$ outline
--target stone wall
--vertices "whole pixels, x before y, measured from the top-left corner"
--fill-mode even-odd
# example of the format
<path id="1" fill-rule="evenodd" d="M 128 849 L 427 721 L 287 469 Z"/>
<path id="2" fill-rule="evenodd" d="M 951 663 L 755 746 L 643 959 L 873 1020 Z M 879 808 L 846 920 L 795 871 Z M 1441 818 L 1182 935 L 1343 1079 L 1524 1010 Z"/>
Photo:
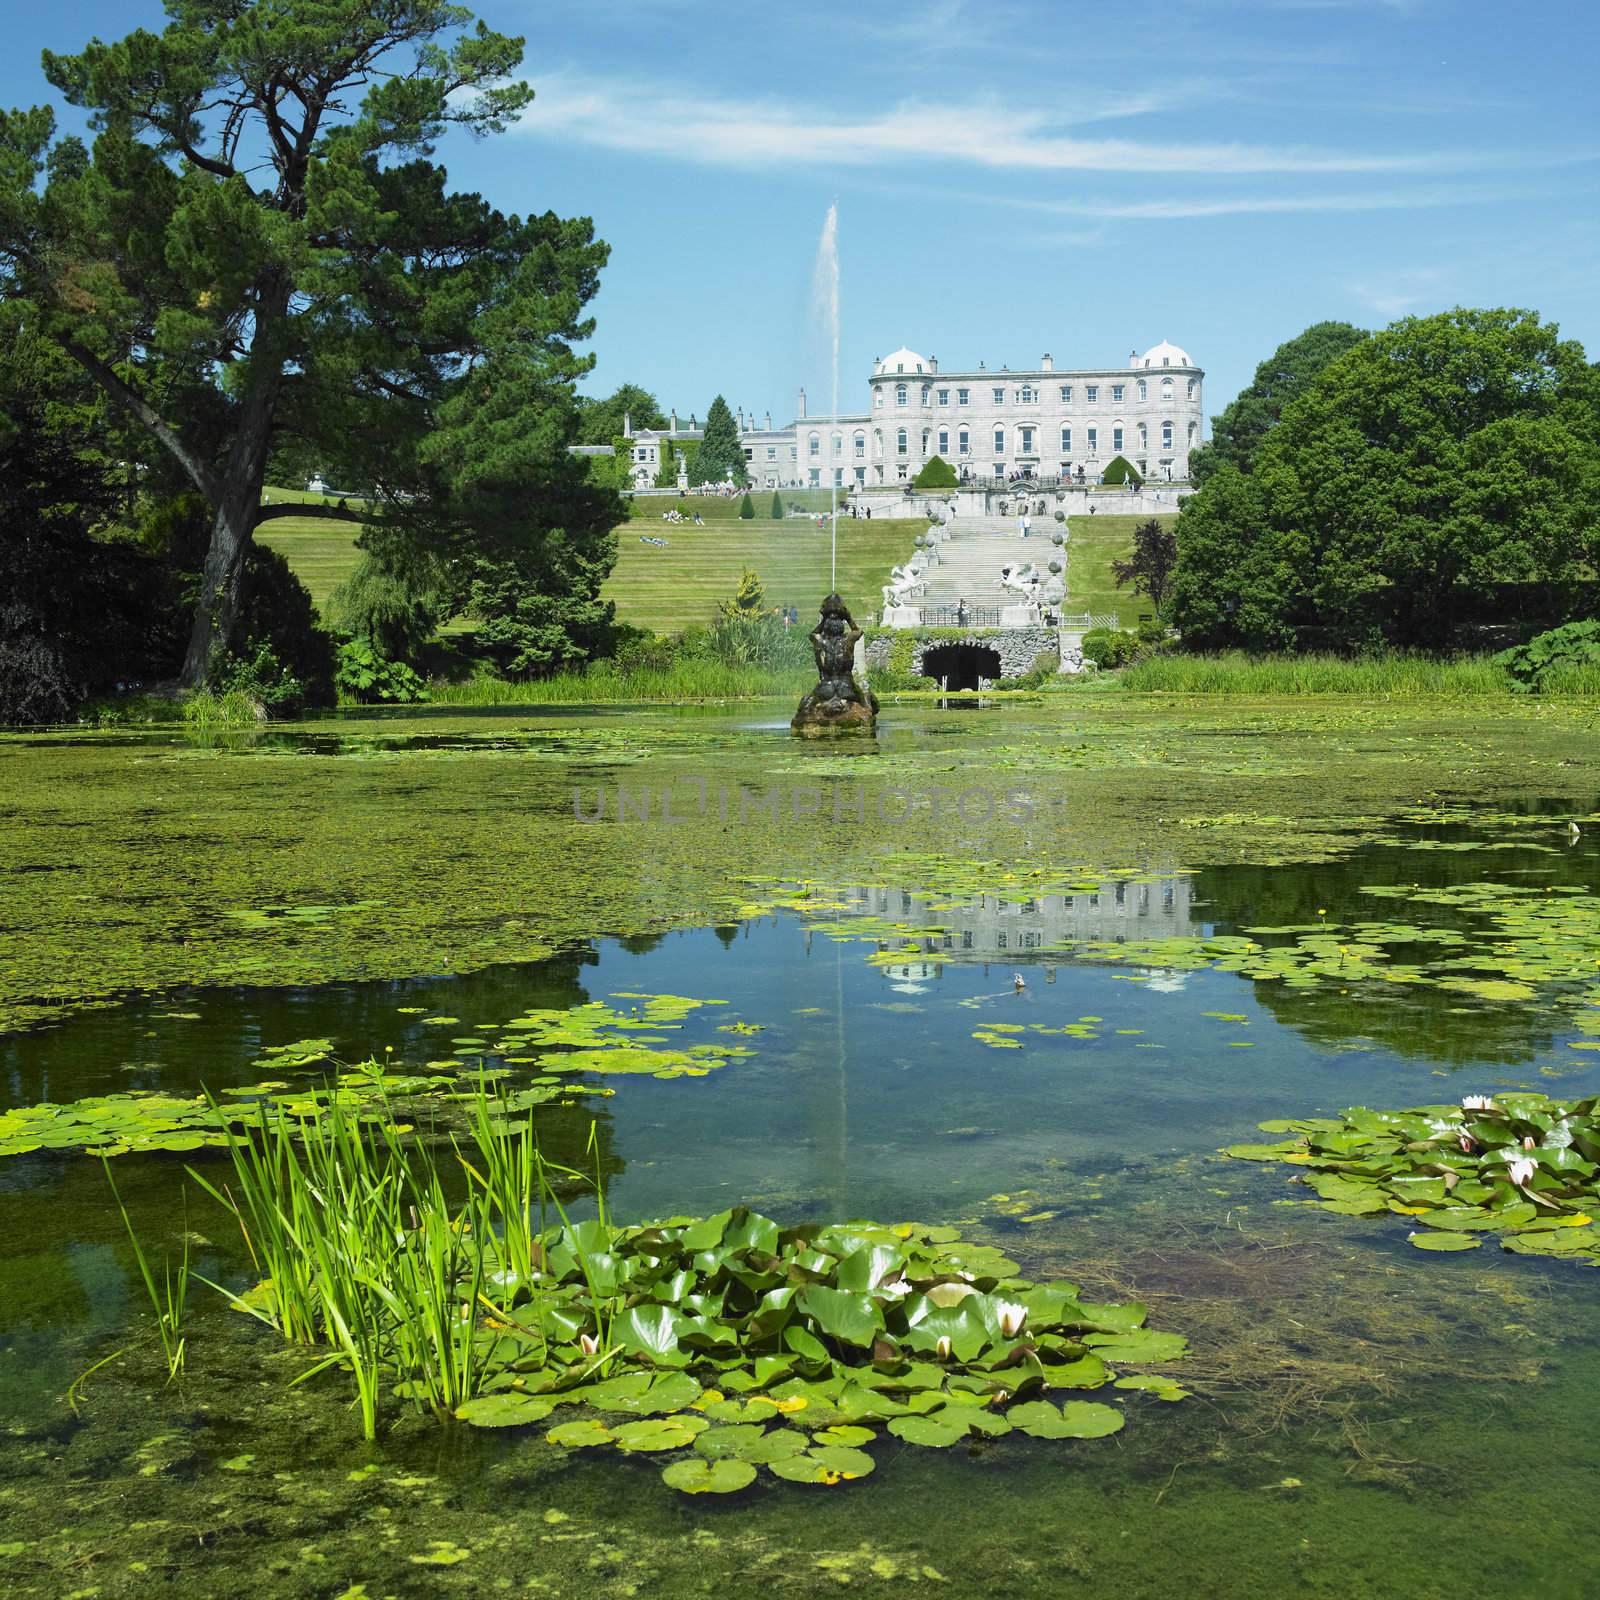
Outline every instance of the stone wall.
<path id="1" fill-rule="evenodd" d="M 916 639 L 912 648 L 912 673 L 921 675 L 924 656 L 929 649 L 955 644 L 967 644 L 992 649 L 999 655 L 1002 677 L 1018 677 L 1032 670 L 1036 656 L 1044 652 L 1056 653 L 1060 647 L 1060 632 L 1056 627 L 1040 625 L 1034 627 L 999 629 L 974 629 L 959 633 L 954 630 L 941 630 L 943 636 Z M 888 667 L 894 642 L 892 635 L 884 634 L 866 641 L 865 658 L 868 669 L 884 670 Z"/>

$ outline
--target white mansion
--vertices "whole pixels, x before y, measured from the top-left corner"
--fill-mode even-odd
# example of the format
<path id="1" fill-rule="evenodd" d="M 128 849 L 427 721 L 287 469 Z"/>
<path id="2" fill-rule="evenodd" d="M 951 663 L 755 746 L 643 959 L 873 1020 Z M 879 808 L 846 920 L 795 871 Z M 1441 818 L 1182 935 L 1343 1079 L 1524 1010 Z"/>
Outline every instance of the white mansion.
<path id="1" fill-rule="evenodd" d="M 808 416 L 804 389 L 799 394 L 796 421 L 786 427 L 756 426 L 755 417 L 738 416 L 751 483 L 758 487 L 879 487 L 913 479 L 931 456 L 937 455 L 974 483 L 1023 478 L 1093 482 L 1120 455 L 1152 483 L 1187 480 L 1189 454 L 1203 438 L 1202 372 L 1184 350 L 1164 341 L 1118 368 L 1058 370 L 1047 353 L 1033 370 L 987 369 L 943 372 L 935 359 L 904 348 L 875 361 L 870 382 L 870 410 L 831 418 Z M 700 429 L 677 427 L 630 433 L 635 484 L 648 488 L 660 470 L 663 439 L 698 440 Z"/>

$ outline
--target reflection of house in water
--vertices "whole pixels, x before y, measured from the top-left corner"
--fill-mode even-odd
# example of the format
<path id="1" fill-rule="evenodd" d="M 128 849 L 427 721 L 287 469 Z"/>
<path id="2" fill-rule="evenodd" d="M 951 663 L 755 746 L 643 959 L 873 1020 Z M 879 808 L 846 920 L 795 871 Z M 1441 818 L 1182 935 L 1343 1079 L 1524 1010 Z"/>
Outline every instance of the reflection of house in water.
<path id="1" fill-rule="evenodd" d="M 1098 892 L 1056 893 L 1014 898 L 991 893 L 963 899 L 922 896 L 883 887 L 855 887 L 839 894 L 852 905 L 843 915 L 873 916 L 941 932 L 920 934 L 904 943 L 908 959 L 882 968 L 895 987 L 932 979 L 944 961 L 983 962 L 1025 959 L 1085 941 L 1113 943 L 1152 940 L 1207 930 L 1192 910 L 1193 882 L 1187 875 L 1135 882 L 1108 882 Z"/>

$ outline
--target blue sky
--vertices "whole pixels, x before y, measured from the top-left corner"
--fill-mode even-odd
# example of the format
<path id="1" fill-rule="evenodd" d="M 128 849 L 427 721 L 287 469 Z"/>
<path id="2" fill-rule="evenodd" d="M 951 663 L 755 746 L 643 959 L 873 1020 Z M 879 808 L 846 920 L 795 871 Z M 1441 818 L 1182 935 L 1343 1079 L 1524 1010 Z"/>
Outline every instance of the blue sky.
<path id="1" fill-rule="evenodd" d="M 711 395 L 788 421 L 801 382 L 819 411 L 828 380 L 809 290 L 817 241 L 829 203 L 839 205 L 844 408 L 862 407 L 871 358 L 906 343 L 947 366 L 1031 366 L 1048 349 L 1059 367 L 1110 363 L 1168 337 L 1206 367 L 1208 410 L 1219 410 L 1276 344 L 1323 317 L 1371 325 L 1460 303 L 1533 305 L 1599 357 L 1600 137 L 1593 87 L 1600 22 L 1587 4 L 1472 0 L 1191 0 L 1159 7 L 929 0 L 916 8 L 823 1 L 790 7 L 486 0 L 477 9 L 493 26 L 528 36 L 524 73 L 539 95 L 521 127 L 501 138 L 444 147 L 454 180 L 510 210 L 592 215 L 613 253 L 597 302 L 595 393 L 630 379 L 702 417 Z M 37 54 L 162 21 L 151 0 L 88 1 L 12 13 L 0 97 L 13 106 L 48 98 Z"/>

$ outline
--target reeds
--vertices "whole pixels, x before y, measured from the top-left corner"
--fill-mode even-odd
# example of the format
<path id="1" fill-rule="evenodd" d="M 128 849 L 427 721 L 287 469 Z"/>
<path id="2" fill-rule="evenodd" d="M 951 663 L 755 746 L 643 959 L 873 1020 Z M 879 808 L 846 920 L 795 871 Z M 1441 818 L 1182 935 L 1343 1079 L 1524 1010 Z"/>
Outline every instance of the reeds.
<path id="1" fill-rule="evenodd" d="M 772 670 L 689 657 L 666 666 L 617 667 L 611 663 L 598 663 L 599 670 L 560 673 L 543 679 L 515 682 L 483 674 L 459 683 L 435 681 L 430 687 L 430 703 L 436 707 L 517 704 L 628 703 L 735 700 L 797 696 L 813 685 L 815 674 L 812 670 Z"/>
<path id="2" fill-rule="evenodd" d="M 467 1151 L 451 1143 L 466 1193 L 453 1203 L 441 1165 L 427 1142 L 407 1139 L 388 1116 L 369 1121 L 330 1098 L 291 1131 L 285 1120 L 264 1117 L 249 1135 L 229 1135 L 234 1181 L 219 1186 L 191 1168 L 194 1179 L 235 1216 L 261 1283 L 242 1295 L 212 1283 L 234 1306 L 275 1329 L 288 1343 L 330 1347 L 296 1382 L 336 1367 L 349 1374 L 365 1439 L 375 1438 L 385 1387 L 419 1407 L 444 1416 L 479 1394 L 501 1368 L 493 1349 L 506 1330 L 525 1343 L 525 1354 L 541 1360 L 546 1334 L 537 1289 L 543 1262 L 545 1207 L 554 1207 L 581 1261 L 602 1248 L 610 1232 L 596 1174 L 600 1221 L 573 1227 L 554 1189 L 558 1180 L 588 1177 L 544 1160 L 527 1115 L 518 1120 L 480 1084 L 471 1107 Z M 602 1283 L 589 1279 L 596 1331 L 583 1330 L 584 1348 L 603 1361 L 611 1342 Z M 503 1312 L 524 1284 L 532 1288 L 537 1321 L 531 1327 Z"/>
<path id="3" fill-rule="evenodd" d="M 186 1356 L 186 1337 L 183 1326 L 189 1275 L 189 1234 L 186 1226 L 183 1235 L 183 1252 L 178 1271 L 174 1274 L 170 1257 L 163 1258 L 161 1279 L 157 1279 L 112 1175 L 108 1159 L 101 1157 L 107 1179 L 130 1241 L 137 1266 L 156 1316 L 157 1330 L 168 1372 L 169 1385 L 183 1372 Z M 105 1362 L 101 1362 L 84 1374 L 72 1387 L 77 1390 L 85 1378 Z M 73 1393 L 69 1390 L 69 1403 L 73 1402 Z"/>
<path id="4" fill-rule="evenodd" d="M 1163 654 L 1137 661 L 1121 671 L 1118 678 L 1125 691 L 1280 696 L 1347 694 L 1372 698 L 1463 697 L 1517 693 L 1517 684 L 1485 656 L 1445 661 L 1406 653 L 1353 659 L 1326 654 L 1253 657 L 1238 651 L 1213 655 Z"/>

